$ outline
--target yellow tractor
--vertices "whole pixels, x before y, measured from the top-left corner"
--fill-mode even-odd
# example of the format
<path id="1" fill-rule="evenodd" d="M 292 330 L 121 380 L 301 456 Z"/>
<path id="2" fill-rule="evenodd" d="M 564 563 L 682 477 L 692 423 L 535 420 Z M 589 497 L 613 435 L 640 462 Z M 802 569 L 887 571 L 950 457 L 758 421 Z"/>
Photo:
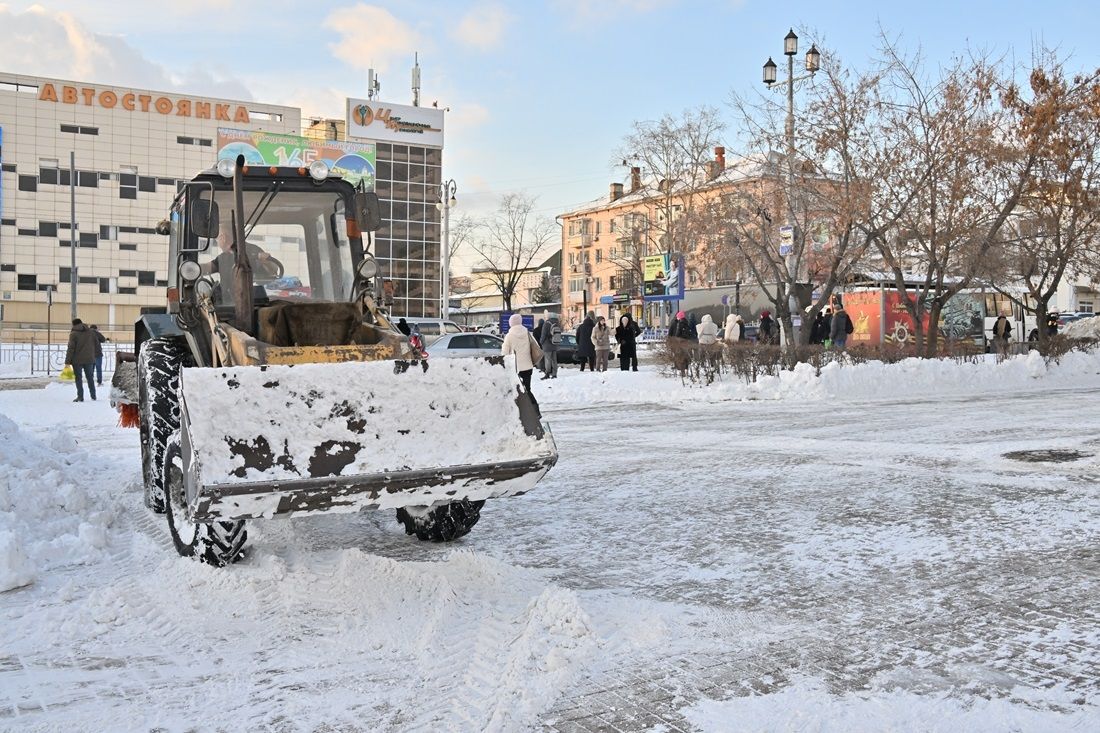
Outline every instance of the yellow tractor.
<path id="1" fill-rule="evenodd" d="M 478 520 L 484 501 L 528 492 L 558 459 L 553 438 L 531 397 L 521 389 L 511 358 L 426 360 L 391 323 L 375 295 L 381 292 L 379 265 L 370 252 L 370 236 L 381 224 L 377 197 L 329 174 L 322 160 L 301 168 L 250 166 L 239 156 L 197 176 L 182 189 L 157 231 L 170 236 L 167 307 L 143 313 L 135 328 L 136 363 L 119 367 L 112 396 L 123 410 L 137 411 L 146 506 L 165 514 L 177 552 L 221 567 L 240 558 L 246 541 L 246 520 L 377 508 L 394 510 L 407 532 L 423 540 L 448 541 L 465 535 Z"/>

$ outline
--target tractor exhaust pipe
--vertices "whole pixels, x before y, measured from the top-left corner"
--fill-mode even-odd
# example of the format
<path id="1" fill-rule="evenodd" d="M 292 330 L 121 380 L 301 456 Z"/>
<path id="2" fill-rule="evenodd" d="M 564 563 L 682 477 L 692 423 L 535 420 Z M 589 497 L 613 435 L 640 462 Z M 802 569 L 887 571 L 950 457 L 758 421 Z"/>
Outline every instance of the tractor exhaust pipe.
<path id="1" fill-rule="evenodd" d="M 233 275 L 234 287 L 235 327 L 253 336 L 253 274 L 245 240 L 245 227 L 243 196 L 243 169 L 245 161 L 244 155 L 237 155 L 233 178 L 234 205 L 232 215 L 235 261 Z"/>

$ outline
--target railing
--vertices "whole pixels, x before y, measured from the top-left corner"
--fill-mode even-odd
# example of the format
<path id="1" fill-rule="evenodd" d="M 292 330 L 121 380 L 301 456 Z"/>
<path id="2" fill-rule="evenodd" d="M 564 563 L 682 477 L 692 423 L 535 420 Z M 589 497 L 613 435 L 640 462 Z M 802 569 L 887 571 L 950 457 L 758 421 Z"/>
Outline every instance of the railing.
<path id="1" fill-rule="evenodd" d="M 14 377 L 57 374 L 63 370 L 67 343 L 42 344 L 33 342 L 14 344 L 0 344 L 0 377 Z M 133 352 L 133 344 L 108 342 L 103 345 L 103 373 L 114 373 L 118 352 Z"/>

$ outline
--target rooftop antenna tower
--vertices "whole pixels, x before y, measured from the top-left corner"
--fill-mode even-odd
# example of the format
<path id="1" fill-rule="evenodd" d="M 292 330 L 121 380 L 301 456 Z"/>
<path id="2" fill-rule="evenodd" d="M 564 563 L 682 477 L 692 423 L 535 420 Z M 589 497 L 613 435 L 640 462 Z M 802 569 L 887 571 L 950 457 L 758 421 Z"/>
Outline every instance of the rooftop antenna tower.
<path id="1" fill-rule="evenodd" d="M 421 73 L 418 61 L 418 53 L 414 53 L 414 65 L 412 69 L 411 79 L 411 83 L 413 95 L 413 106 L 420 107 Z"/>
<path id="2" fill-rule="evenodd" d="M 368 99 L 373 100 L 380 92 L 380 80 L 374 69 L 370 68 L 368 71 L 368 82 L 367 89 Z"/>

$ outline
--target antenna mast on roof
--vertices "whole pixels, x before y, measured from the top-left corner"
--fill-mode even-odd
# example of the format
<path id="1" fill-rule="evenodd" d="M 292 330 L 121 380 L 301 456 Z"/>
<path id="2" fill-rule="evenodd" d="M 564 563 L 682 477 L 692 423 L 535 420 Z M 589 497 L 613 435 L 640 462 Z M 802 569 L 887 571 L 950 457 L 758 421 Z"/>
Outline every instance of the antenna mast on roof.
<path id="1" fill-rule="evenodd" d="M 368 99 L 373 100 L 380 92 L 380 80 L 374 69 L 370 68 L 368 71 L 368 80 L 367 89 Z"/>
<path id="2" fill-rule="evenodd" d="M 414 65 L 412 69 L 411 79 L 411 83 L 413 95 L 413 106 L 420 107 L 421 73 L 418 61 L 418 53 L 414 53 Z"/>

